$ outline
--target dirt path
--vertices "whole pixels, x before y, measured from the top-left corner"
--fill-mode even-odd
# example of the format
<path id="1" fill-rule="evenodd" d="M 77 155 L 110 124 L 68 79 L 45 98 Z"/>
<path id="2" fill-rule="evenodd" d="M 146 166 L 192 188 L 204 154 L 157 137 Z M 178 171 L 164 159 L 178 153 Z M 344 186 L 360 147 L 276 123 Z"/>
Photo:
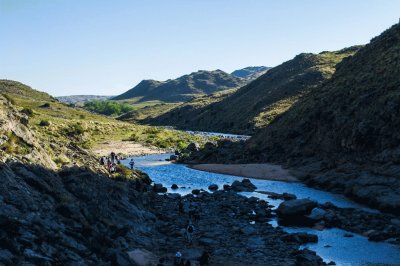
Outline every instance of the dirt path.
<path id="1" fill-rule="evenodd" d="M 108 141 L 97 145 L 90 150 L 98 156 L 108 156 L 113 150 L 116 154 L 120 154 L 124 156 L 138 156 L 152 154 L 158 154 L 167 152 L 168 151 L 152 146 L 145 146 L 141 144 L 129 141 Z"/>
<path id="2" fill-rule="evenodd" d="M 290 174 L 288 170 L 284 169 L 279 165 L 265 164 L 196 164 L 189 167 L 198 170 L 219 173 L 252 178 L 259 179 L 279 181 L 292 182 L 296 182 L 300 181 L 297 178 Z"/>

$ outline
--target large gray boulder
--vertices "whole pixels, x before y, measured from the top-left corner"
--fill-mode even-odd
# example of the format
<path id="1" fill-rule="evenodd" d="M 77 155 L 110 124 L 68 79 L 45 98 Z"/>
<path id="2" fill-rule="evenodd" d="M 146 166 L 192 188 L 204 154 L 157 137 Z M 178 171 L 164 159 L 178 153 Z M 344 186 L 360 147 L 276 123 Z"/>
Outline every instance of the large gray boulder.
<path id="1" fill-rule="evenodd" d="M 278 216 L 282 217 L 289 216 L 299 216 L 306 215 L 310 214 L 311 210 L 317 206 L 317 202 L 307 199 L 297 199 L 293 200 L 289 200 L 281 203 L 277 209 L 276 211 L 278 215 Z"/>

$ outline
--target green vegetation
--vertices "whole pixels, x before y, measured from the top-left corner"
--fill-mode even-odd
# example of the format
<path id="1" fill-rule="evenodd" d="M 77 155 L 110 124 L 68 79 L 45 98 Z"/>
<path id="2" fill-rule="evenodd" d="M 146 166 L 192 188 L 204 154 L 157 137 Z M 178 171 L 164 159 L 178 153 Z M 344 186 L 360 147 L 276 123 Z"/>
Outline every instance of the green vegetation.
<path id="1" fill-rule="evenodd" d="M 33 110 L 30 108 L 23 108 L 21 111 L 21 113 L 23 113 L 27 115 L 28 117 L 32 117 L 34 114 Z"/>
<path id="2" fill-rule="evenodd" d="M 0 149 L 4 151 L 9 154 L 18 154 L 23 155 L 27 154 L 30 150 L 31 146 L 27 144 L 24 140 L 17 136 L 13 133 L 9 132 L 4 135 L 6 139 L 4 141 L 0 142 Z"/>
<path id="3" fill-rule="evenodd" d="M 113 101 L 103 101 L 95 100 L 93 101 L 85 102 L 83 107 L 87 110 L 97 113 L 110 116 L 117 116 L 130 111 L 134 109 L 131 105 L 117 102 Z"/>
<path id="4" fill-rule="evenodd" d="M 40 147 L 44 149 L 57 165 L 61 166 L 69 162 L 71 158 L 63 156 L 66 147 L 75 146 L 87 149 L 91 149 L 108 141 L 113 141 L 132 140 L 145 145 L 153 145 L 162 148 L 169 148 L 182 147 L 193 141 L 201 143 L 205 143 L 208 139 L 193 136 L 187 133 L 163 128 L 156 128 L 134 124 L 116 120 L 112 118 L 92 113 L 78 107 L 73 108 L 54 99 L 50 96 L 44 93 L 39 93 L 27 86 L 20 83 L 7 80 L 0 80 L 0 92 L 7 95 L 14 100 L 15 107 L 22 112 L 28 114 L 35 114 L 30 118 L 29 127 L 35 134 L 35 140 Z M 23 141 L 12 137 L 13 141 L 7 144 L 3 143 L 1 149 L 18 153 L 24 154 L 26 146 Z M 0 105 L 0 114 L 8 108 L 6 105 Z M 42 108 L 45 103 L 50 103 L 49 108 Z M 16 148 L 18 146 L 22 147 L 20 149 Z"/>
<path id="5" fill-rule="evenodd" d="M 39 126 L 44 127 L 50 126 L 50 122 L 47 120 L 42 120 L 39 122 Z"/>

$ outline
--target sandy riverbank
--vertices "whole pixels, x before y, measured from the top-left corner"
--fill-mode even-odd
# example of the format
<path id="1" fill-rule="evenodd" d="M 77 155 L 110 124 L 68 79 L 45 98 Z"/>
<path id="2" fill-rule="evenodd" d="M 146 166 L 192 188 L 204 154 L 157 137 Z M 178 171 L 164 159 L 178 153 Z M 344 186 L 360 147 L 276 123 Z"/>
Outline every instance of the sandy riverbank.
<path id="1" fill-rule="evenodd" d="M 291 182 L 298 182 L 299 180 L 294 176 L 290 174 L 288 170 L 284 169 L 279 165 L 267 164 L 198 164 L 189 166 L 194 169 L 204 171 L 237 176 L 247 177 L 251 178 L 269 180 Z"/>
<path id="2" fill-rule="evenodd" d="M 140 156 L 144 155 L 155 154 L 165 153 L 168 151 L 152 146 L 145 146 L 141 144 L 129 141 L 108 141 L 97 145 L 90 150 L 98 156 L 107 156 L 113 151 L 118 154 L 125 156 Z"/>

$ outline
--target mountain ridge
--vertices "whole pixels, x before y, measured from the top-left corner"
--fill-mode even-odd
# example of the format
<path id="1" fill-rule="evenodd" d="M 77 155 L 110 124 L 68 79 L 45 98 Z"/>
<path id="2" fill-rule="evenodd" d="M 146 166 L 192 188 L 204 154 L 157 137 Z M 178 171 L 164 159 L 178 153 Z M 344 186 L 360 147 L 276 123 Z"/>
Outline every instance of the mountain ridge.
<path id="1" fill-rule="evenodd" d="M 182 129 L 205 130 L 211 130 L 217 132 L 221 132 L 245 134 L 252 134 L 259 128 L 263 127 L 270 123 L 277 115 L 287 110 L 300 97 L 322 82 L 328 79 L 335 71 L 334 66 L 345 57 L 350 56 L 358 50 L 361 46 L 354 46 L 349 48 L 345 48 L 341 50 L 332 52 L 322 52 L 318 54 L 304 53 L 298 55 L 292 59 L 280 65 L 269 70 L 258 78 L 225 97 L 218 97 L 217 101 L 215 97 L 210 96 L 207 104 L 199 105 L 199 100 L 196 99 L 191 102 L 184 104 L 158 117 L 146 119 L 142 123 L 154 125 L 171 125 Z M 207 102 L 207 97 L 201 98 L 203 102 Z"/>

